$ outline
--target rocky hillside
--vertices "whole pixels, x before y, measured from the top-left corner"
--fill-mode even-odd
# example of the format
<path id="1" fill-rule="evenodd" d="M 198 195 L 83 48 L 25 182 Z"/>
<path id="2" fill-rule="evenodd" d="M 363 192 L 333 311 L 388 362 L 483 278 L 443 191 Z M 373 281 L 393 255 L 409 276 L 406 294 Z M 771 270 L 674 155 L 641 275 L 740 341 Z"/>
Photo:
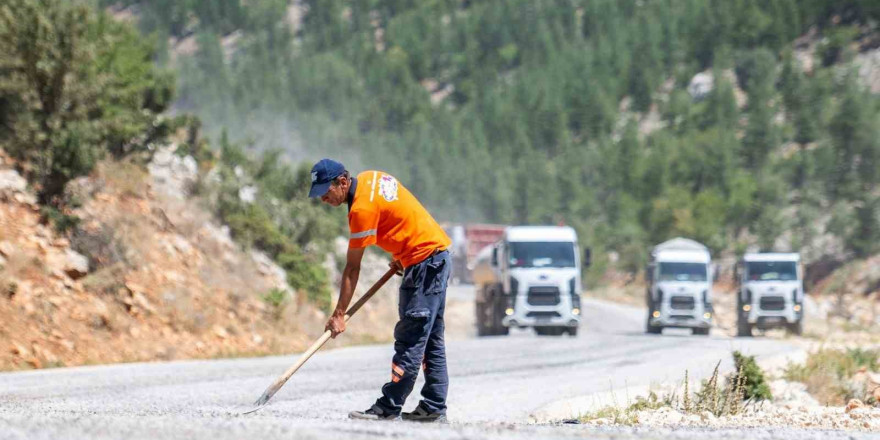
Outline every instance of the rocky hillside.
<path id="1" fill-rule="evenodd" d="M 301 349 L 323 331 L 324 314 L 286 284 L 284 271 L 259 252 L 239 247 L 230 238 L 228 229 L 215 223 L 196 199 L 186 198 L 186 187 L 194 176 L 194 161 L 171 154 L 170 150 L 158 152 L 147 169 L 132 162 L 104 161 L 88 176 L 71 181 L 64 195 L 75 209 L 67 213 L 80 219 L 62 233 L 54 226 L 42 223 L 40 209 L 12 160 L 0 150 L 0 357 L 0 370 L 104 363 L 284 353 Z M 395 312 L 391 285 L 370 304 L 338 344 L 390 339 L 392 330 L 386 324 Z M 386 267 L 383 258 L 371 255 L 362 274 L 363 285 L 379 277 Z M 326 268 L 335 275 L 335 258 L 329 254 Z"/>

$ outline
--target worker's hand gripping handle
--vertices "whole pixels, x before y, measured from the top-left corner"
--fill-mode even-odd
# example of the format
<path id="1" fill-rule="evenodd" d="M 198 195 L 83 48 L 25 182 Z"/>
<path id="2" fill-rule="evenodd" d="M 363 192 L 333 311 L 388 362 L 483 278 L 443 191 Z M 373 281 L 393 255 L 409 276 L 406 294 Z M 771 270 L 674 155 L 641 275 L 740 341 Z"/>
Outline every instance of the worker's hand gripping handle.
<path id="1" fill-rule="evenodd" d="M 331 332 L 328 330 L 304 352 L 293 366 L 292 366 L 270 386 L 266 390 L 260 398 L 254 403 L 258 406 L 252 412 L 267 403 L 271 398 L 287 381 L 305 362 L 331 338 Z M 349 308 L 344 316 L 346 322 L 391 278 L 396 274 L 397 269 L 392 267 L 362 296 L 352 305 Z"/>

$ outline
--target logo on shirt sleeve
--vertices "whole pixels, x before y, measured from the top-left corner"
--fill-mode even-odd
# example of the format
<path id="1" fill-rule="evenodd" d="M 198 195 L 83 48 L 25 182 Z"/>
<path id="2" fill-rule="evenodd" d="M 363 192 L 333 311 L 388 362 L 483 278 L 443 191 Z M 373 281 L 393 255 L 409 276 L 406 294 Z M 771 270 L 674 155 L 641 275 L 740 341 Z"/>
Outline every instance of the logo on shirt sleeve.
<path id="1" fill-rule="evenodd" d="M 387 175 L 380 177 L 379 184 L 379 192 L 386 201 L 390 202 L 394 201 L 398 199 L 398 184 L 395 178 Z"/>

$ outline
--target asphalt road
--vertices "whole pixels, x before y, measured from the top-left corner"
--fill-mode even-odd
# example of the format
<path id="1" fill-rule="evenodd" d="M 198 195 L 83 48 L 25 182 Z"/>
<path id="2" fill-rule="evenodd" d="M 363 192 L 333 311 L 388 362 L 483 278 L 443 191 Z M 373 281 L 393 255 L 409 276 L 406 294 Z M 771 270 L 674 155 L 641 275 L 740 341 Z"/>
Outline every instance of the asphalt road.
<path id="1" fill-rule="evenodd" d="M 708 374 L 719 359 L 729 363 L 731 349 L 761 356 L 777 355 L 793 348 L 783 342 L 763 339 L 735 339 L 719 336 L 702 337 L 685 334 L 643 335 L 643 311 L 604 302 L 585 301 L 582 327 L 579 337 L 539 337 L 528 331 L 515 331 L 508 337 L 480 338 L 464 337 L 449 342 L 448 351 L 451 382 L 449 398 L 451 424 L 426 426 L 405 422 L 355 422 L 347 419 L 348 410 L 369 408 L 390 375 L 391 345 L 360 346 L 320 352 L 304 366 L 262 411 L 252 415 L 241 415 L 272 381 L 296 360 L 296 355 L 266 358 L 113 365 L 0 374 L 0 439 L 132 439 L 177 438 L 185 439 L 290 438 L 373 438 L 389 436 L 418 439 L 587 437 L 592 438 L 731 438 L 776 438 L 772 431 L 728 432 L 596 431 L 579 426 L 529 423 L 532 415 L 562 400 L 610 390 L 625 390 L 665 381 L 680 380 L 687 368 L 693 377 Z M 449 293 L 452 307 L 470 308 L 468 290 L 460 288 Z M 405 409 L 417 405 L 419 382 Z M 814 438 L 833 438 L 840 433 L 830 433 Z"/>

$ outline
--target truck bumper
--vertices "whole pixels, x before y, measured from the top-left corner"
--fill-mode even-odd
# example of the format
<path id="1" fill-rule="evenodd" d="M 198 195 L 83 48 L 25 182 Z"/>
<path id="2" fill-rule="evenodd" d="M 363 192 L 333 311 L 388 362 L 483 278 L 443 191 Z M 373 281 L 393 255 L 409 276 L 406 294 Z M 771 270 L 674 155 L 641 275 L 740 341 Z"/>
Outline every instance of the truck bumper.
<path id="1" fill-rule="evenodd" d="M 774 328 L 796 323 L 800 320 L 800 314 L 791 310 L 775 312 L 767 311 L 758 311 L 752 310 L 749 314 L 747 320 L 748 323 L 760 329 L 767 329 Z"/>
<path id="2" fill-rule="evenodd" d="M 652 318 L 650 322 L 652 326 L 671 328 L 711 328 L 712 325 L 711 320 L 707 320 L 694 318 L 663 318 L 662 316 L 659 318 Z"/>
<path id="3" fill-rule="evenodd" d="M 577 315 L 573 315 L 569 312 L 561 313 L 557 310 L 553 310 L 537 311 L 534 310 L 530 311 L 518 311 L 512 315 L 502 318 L 502 324 L 507 327 L 518 327 L 522 328 L 529 327 L 579 327 L 580 317 Z M 559 316 L 552 316 L 553 313 Z"/>

